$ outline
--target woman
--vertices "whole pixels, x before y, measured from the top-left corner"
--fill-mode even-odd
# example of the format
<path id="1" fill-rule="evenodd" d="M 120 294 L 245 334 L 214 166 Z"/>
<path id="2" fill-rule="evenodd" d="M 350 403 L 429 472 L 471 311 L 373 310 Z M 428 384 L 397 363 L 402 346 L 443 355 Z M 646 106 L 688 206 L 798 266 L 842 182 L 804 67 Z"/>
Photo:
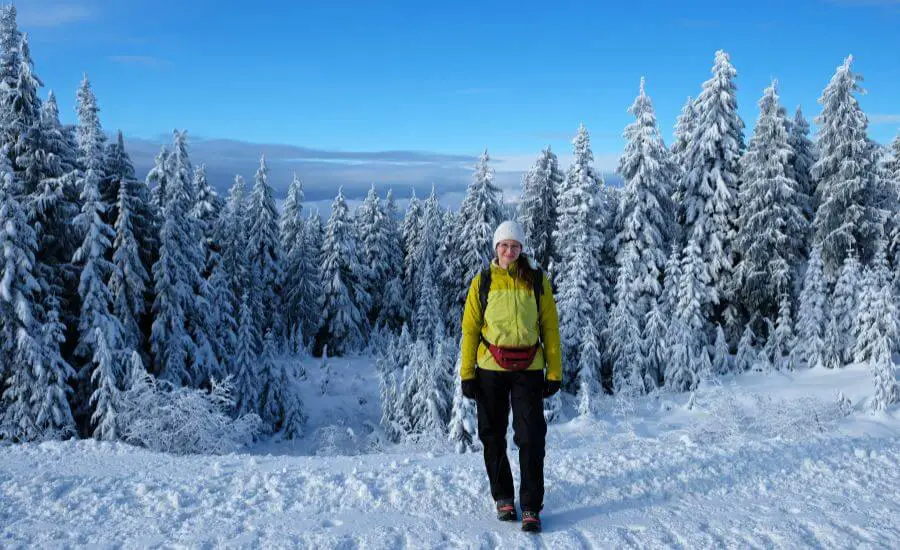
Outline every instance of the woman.
<path id="1" fill-rule="evenodd" d="M 512 474 L 506 452 L 506 436 L 510 404 L 513 412 L 514 441 L 519 448 L 521 479 L 519 496 L 523 517 L 522 530 L 541 531 L 539 512 L 543 507 L 544 485 L 543 470 L 546 428 L 542 400 L 556 393 L 560 389 L 562 371 L 557 311 L 548 279 L 522 252 L 524 233 L 521 226 L 513 221 L 505 221 L 497 227 L 493 239 L 495 258 L 487 269 L 475 277 L 470 284 L 462 322 L 461 366 L 462 392 L 465 397 L 476 400 L 479 438 L 483 444 L 485 463 L 499 519 L 505 521 L 517 520 Z"/>

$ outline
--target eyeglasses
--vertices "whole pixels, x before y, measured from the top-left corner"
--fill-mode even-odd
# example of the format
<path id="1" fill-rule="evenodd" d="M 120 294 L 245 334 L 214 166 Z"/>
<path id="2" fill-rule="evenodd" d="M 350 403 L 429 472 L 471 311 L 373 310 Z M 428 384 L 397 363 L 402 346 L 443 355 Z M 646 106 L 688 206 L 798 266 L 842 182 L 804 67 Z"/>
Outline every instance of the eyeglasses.
<path id="1" fill-rule="evenodd" d="M 520 252 L 522 250 L 522 246 L 519 244 L 513 244 L 501 243 L 497 245 L 499 249 L 505 252 L 506 251 Z"/>

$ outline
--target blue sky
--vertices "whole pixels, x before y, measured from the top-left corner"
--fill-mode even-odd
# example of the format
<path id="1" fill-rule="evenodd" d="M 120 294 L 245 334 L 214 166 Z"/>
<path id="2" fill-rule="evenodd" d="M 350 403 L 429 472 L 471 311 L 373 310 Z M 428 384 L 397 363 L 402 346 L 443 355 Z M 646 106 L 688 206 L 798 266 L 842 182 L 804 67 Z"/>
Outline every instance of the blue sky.
<path id="1" fill-rule="evenodd" d="M 37 73 L 57 94 L 64 120 L 73 121 L 74 92 L 83 72 L 89 73 L 102 110 L 105 130 L 123 129 L 140 168 L 175 128 L 186 128 L 195 142 L 195 161 L 205 161 L 220 181 L 239 171 L 251 178 L 260 153 L 265 152 L 284 189 L 294 168 L 312 188 L 328 196 L 339 182 L 359 195 L 372 183 L 416 187 L 420 195 L 434 183 L 449 196 L 458 196 L 468 182 L 473 159 L 487 146 L 497 160 L 498 180 L 510 189 L 543 146 L 552 145 L 564 160 L 579 121 L 589 127 L 599 168 L 611 172 L 623 144 L 621 135 L 642 74 L 668 141 L 681 104 L 707 79 L 716 49 L 728 50 L 738 71 L 739 109 L 750 131 L 756 116 L 756 102 L 772 78 L 779 79 L 781 98 L 790 111 L 799 103 L 810 118 L 818 113 L 817 97 L 845 56 L 851 54 L 869 92 L 862 100 L 874 139 L 887 143 L 900 129 L 900 0 L 827 0 L 732 2 L 570 2 L 363 2 L 101 1 L 19 0 L 20 28 L 29 33 Z"/>

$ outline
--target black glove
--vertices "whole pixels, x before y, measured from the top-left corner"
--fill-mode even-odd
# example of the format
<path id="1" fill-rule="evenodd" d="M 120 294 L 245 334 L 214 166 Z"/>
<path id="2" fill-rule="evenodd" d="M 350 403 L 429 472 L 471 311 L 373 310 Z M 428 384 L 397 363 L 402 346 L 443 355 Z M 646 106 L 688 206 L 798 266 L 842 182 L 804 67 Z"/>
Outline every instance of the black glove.
<path id="1" fill-rule="evenodd" d="M 473 400 L 477 398 L 478 386 L 477 379 L 472 379 L 462 380 L 461 384 L 462 386 L 462 392 L 463 396 L 469 399 Z"/>
<path id="2" fill-rule="evenodd" d="M 557 393 L 560 389 L 561 385 L 560 381 L 549 380 L 545 380 L 543 392 L 543 397 L 548 398 L 552 396 Z"/>

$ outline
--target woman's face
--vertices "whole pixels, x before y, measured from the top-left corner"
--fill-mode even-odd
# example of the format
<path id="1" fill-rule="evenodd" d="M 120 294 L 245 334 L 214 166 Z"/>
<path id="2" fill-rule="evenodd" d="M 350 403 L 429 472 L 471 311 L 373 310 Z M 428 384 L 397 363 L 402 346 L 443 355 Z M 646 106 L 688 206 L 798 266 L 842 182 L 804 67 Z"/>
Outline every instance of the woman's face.
<path id="1" fill-rule="evenodd" d="M 508 268 L 510 264 L 517 260 L 522 251 L 522 244 L 514 240 L 505 240 L 498 243 L 496 249 L 498 260 L 498 264 L 504 269 Z"/>

